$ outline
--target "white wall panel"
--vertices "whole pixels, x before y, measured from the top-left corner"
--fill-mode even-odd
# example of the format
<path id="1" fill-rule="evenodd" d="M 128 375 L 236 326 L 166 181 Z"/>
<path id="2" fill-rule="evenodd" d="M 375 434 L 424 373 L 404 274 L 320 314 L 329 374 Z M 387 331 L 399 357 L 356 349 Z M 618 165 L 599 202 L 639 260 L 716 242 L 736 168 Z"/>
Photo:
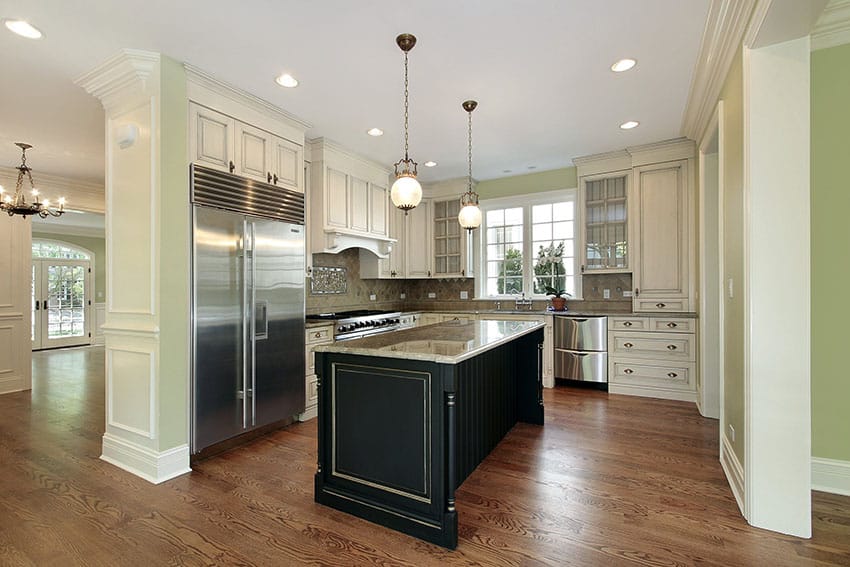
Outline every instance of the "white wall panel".
<path id="1" fill-rule="evenodd" d="M 129 347 L 111 348 L 107 348 L 107 391 L 109 395 L 107 402 L 107 425 L 150 438 L 155 438 L 155 409 L 153 403 L 155 396 L 156 357 L 154 352 Z"/>

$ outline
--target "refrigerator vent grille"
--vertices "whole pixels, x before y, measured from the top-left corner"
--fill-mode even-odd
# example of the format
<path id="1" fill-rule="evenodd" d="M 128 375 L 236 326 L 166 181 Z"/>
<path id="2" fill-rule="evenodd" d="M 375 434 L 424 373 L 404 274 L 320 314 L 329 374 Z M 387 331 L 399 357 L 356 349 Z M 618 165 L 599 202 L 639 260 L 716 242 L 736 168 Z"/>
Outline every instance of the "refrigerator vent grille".
<path id="1" fill-rule="evenodd" d="M 277 186 L 256 181 L 239 176 L 193 164 L 190 165 L 191 180 L 191 203 L 198 204 L 250 215 L 281 220 L 297 224 L 304 225 L 304 194 Z"/>

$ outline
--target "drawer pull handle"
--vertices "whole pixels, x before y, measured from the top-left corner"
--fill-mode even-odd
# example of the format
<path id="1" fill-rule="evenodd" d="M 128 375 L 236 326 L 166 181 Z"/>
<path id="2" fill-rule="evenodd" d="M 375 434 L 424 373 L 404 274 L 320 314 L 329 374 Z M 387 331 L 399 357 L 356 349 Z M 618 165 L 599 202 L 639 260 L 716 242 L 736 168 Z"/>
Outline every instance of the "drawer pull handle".
<path id="1" fill-rule="evenodd" d="M 631 368 L 627 368 L 622 371 L 626 374 L 632 374 L 634 372 Z"/>
<path id="2" fill-rule="evenodd" d="M 669 328 L 673 328 L 677 327 L 677 324 L 674 322 L 668 322 L 666 326 Z"/>
<path id="3" fill-rule="evenodd" d="M 678 376 L 677 373 L 674 372 L 670 372 L 666 375 L 670 378 L 676 378 Z"/>
<path id="4" fill-rule="evenodd" d="M 314 334 L 314 338 L 321 338 L 321 332 L 317 332 Z"/>
<path id="5" fill-rule="evenodd" d="M 632 348 L 634 345 L 632 343 L 628 342 L 626 344 L 625 342 L 623 346 L 626 348 Z"/>
<path id="6" fill-rule="evenodd" d="M 656 307 L 660 309 L 666 307 L 666 304 L 662 303 L 658 303 L 657 302 Z"/>
<path id="7" fill-rule="evenodd" d="M 667 349 L 671 351 L 677 350 L 677 346 L 673 344 L 669 344 L 671 345 L 667 345 Z"/>
<path id="8" fill-rule="evenodd" d="M 627 321 L 623 323 L 623 326 L 627 327 L 631 327 L 633 325 L 632 322 L 628 321 Z"/>

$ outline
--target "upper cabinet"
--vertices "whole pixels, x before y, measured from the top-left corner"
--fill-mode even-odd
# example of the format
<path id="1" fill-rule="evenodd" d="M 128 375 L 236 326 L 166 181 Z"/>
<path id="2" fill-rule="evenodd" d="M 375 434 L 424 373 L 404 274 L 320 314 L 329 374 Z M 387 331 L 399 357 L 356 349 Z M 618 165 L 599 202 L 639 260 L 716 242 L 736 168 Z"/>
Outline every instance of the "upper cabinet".
<path id="1" fill-rule="evenodd" d="M 310 225 L 312 253 L 327 252 L 336 253 L 347 248 L 356 247 L 364 248 L 381 258 L 387 257 L 395 240 L 389 234 L 389 201 L 388 188 L 389 170 L 324 139 L 318 139 L 311 142 L 311 166 Z"/>
<path id="2" fill-rule="evenodd" d="M 631 272 L 633 282 L 633 311 L 638 312 L 688 312 L 696 309 L 695 222 L 694 183 L 693 179 L 695 148 L 692 140 L 676 139 L 658 143 L 631 147 L 625 150 L 575 159 L 579 181 L 584 230 L 581 236 L 582 270 L 585 274 L 601 271 Z"/>
<path id="3" fill-rule="evenodd" d="M 634 302 L 635 311 L 691 311 L 691 265 L 693 254 L 691 250 L 691 203 L 688 160 L 675 161 L 635 167 L 635 190 L 634 207 L 635 213 L 634 248 L 637 261 L 633 270 Z"/>
<path id="4" fill-rule="evenodd" d="M 438 277 L 465 277 L 467 273 L 466 259 L 468 234 L 461 227 L 458 221 L 458 216 L 460 209 L 460 197 L 433 201 L 433 276 Z"/>
<path id="5" fill-rule="evenodd" d="M 189 102 L 189 149 L 190 161 L 209 167 L 304 193 L 303 160 L 303 150 L 301 144 L 286 139 L 195 102 Z"/>

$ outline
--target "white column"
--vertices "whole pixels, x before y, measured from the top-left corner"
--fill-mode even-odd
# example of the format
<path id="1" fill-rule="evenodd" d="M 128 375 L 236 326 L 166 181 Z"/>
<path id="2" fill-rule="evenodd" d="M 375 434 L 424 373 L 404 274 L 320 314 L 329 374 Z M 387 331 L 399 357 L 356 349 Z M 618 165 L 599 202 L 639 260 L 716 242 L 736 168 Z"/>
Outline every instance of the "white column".
<path id="1" fill-rule="evenodd" d="M 748 521 L 754 526 L 803 537 L 811 537 L 811 493 L 810 324 L 810 179 L 809 167 L 810 113 L 810 47 L 808 37 L 753 50 L 745 49 L 744 76 L 745 248 L 745 378 L 746 416 L 745 487 Z"/>
<path id="2" fill-rule="evenodd" d="M 11 217 L 3 214 L 0 220 L 0 394 L 31 389 L 31 253 L 31 220 L 17 216 Z M 8 192 L 13 193 L 16 179 L 0 177 L 0 182 Z"/>
<path id="3" fill-rule="evenodd" d="M 102 101 L 106 114 L 106 226 L 108 298 L 104 331 L 106 358 L 106 427 L 101 458 L 156 484 L 189 471 L 188 419 L 189 365 L 189 209 L 186 146 L 187 104 L 182 66 L 156 53 L 125 50 L 77 80 L 78 84 Z"/>

